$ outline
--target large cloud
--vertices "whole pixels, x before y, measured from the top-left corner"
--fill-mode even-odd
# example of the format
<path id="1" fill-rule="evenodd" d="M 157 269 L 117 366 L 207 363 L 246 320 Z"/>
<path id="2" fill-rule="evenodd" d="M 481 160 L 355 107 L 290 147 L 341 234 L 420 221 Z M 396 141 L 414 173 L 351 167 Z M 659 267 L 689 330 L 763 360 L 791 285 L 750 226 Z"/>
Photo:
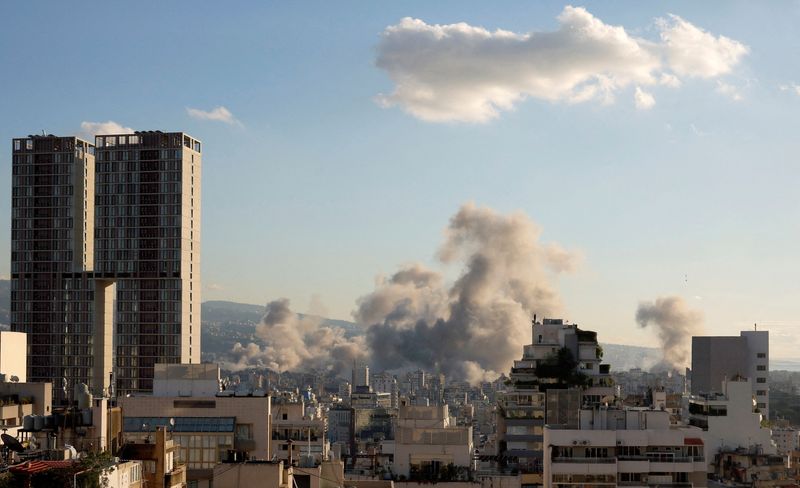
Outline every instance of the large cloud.
<path id="1" fill-rule="evenodd" d="M 420 119 L 436 122 L 449 121 L 484 122 L 497 117 L 502 110 L 510 110 L 521 100 L 530 97 L 556 102 L 578 103 L 593 100 L 611 104 L 617 92 L 629 86 L 661 85 L 676 87 L 680 85 L 680 77 L 713 78 L 730 72 L 749 50 L 743 44 L 722 36 L 715 36 L 674 15 L 655 21 L 661 37 L 652 41 L 630 35 L 623 27 L 606 24 L 583 8 L 567 6 L 558 17 L 559 27 L 556 31 L 521 34 L 502 30 L 491 31 L 464 23 L 432 26 L 419 19 L 406 18 L 384 30 L 378 49 L 377 66 L 386 71 L 395 84 L 394 93 L 378 96 L 379 102 L 386 106 L 398 105 Z M 637 100 L 638 108 L 651 108 L 656 101 L 639 90 Z"/>

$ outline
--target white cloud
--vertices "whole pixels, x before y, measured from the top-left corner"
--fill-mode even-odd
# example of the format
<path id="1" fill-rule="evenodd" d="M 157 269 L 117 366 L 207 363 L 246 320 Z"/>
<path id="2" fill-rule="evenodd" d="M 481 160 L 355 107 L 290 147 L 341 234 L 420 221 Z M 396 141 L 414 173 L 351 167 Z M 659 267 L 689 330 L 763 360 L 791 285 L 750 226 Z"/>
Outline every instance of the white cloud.
<path id="1" fill-rule="evenodd" d="M 116 122 L 110 120 L 105 122 L 93 122 L 85 121 L 81 122 L 81 135 L 88 138 L 92 139 L 99 134 L 128 134 L 136 132 L 132 128 L 126 127 Z"/>
<path id="2" fill-rule="evenodd" d="M 188 108 L 186 109 L 189 116 L 195 119 L 202 120 L 220 121 L 229 124 L 242 125 L 225 106 L 218 106 L 209 111 L 193 108 Z"/>
<path id="3" fill-rule="evenodd" d="M 716 91 L 719 93 L 728 97 L 735 101 L 742 101 L 743 97 L 738 87 L 719 80 L 718 79 Z"/>
<path id="4" fill-rule="evenodd" d="M 656 104 L 655 99 L 652 94 L 646 92 L 637 86 L 635 90 L 634 98 L 635 100 L 635 105 L 637 109 L 646 110 L 651 108 Z"/>
<path id="5" fill-rule="evenodd" d="M 795 83 L 791 83 L 789 84 L 784 84 L 779 86 L 780 90 L 783 91 L 790 91 L 797 95 L 800 95 L 800 85 L 799 85 Z"/>
<path id="6" fill-rule="evenodd" d="M 224 290 L 224 288 L 221 284 L 215 283 L 207 283 L 205 288 L 211 291 L 219 291 Z"/>
<path id="7" fill-rule="evenodd" d="M 724 36 L 715 36 L 675 15 L 669 15 L 669 19 L 660 19 L 656 22 L 661 30 L 660 34 L 669 66 L 677 75 L 704 78 L 711 78 L 732 72 L 733 68 L 750 49 L 744 44 Z"/>
<path id="8" fill-rule="evenodd" d="M 661 40 L 651 41 L 632 36 L 623 27 L 606 24 L 583 8 L 567 6 L 558 17 L 559 28 L 550 32 L 518 33 L 501 30 L 492 31 L 464 23 L 441 25 L 432 25 L 418 19 L 406 18 L 384 30 L 375 64 L 386 72 L 395 84 L 393 93 L 379 95 L 376 102 L 385 107 L 398 105 L 419 119 L 435 122 L 486 122 L 499 116 L 500 112 L 510 110 L 527 97 L 555 102 L 576 103 L 595 101 L 606 104 L 613 103 L 616 93 L 629 86 L 661 85 L 674 88 L 682 85 L 679 76 L 709 78 L 730 72 L 747 51 L 747 46 L 725 37 L 716 37 L 675 16 L 656 21 Z"/>

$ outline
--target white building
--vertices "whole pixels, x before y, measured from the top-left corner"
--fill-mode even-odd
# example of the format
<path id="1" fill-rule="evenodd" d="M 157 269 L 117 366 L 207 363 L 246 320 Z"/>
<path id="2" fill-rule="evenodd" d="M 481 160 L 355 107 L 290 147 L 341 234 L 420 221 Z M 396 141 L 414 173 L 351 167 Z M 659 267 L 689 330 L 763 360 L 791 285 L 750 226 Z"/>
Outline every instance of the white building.
<path id="1" fill-rule="evenodd" d="M 756 447 L 765 455 L 777 454 L 777 447 L 772 441 L 770 429 L 761 427 L 763 415 L 759 410 L 753 397 L 750 379 L 735 378 L 722 382 L 722 393 L 695 395 L 688 396 L 688 407 L 685 412 L 690 425 L 699 427 L 706 431 L 705 436 L 709 464 L 713 462 L 713 458 L 722 448 L 731 449 Z"/>
<path id="2" fill-rule="evenodd" d="M 752 331 L 742 331 L 739 336 L 692 336 L 692 366 L 691 393 L 695 395 L 715 392 L 719 392 L 719 387 L 724 380 L 739 376 L 751 379 L 752 394 L 756 399 L 757 405 L 766 418 L 769 418 L 769 336 L 768 331 Z"/>
<path id="3" fill-rule="evenodd" d="M 442 469 L 451 465 L 456 468 L 460 468 L 466 473 L 472 466 L 473 443 L 471 426 L 456 426 L 450 417 L 447 405 L 424 407 L 420 406 L 400 405 L 399 415 L 396 421 L 395 436 L 394 474 L 413 478 L 417 476 L 436 475 Z"/>
<path id="4" fill-rule="evenodd" d="M 399 400 L 399 389 L 396 377 L 395 376 L 387 372 L 383 372 L 370 376 L 370 383 L 372 390 L 378 393 L 390 394 L 390 403 L 388 407 L 397 409 Z"/>
<path id="5" fill-rule="evenodd" d="M 580 410 L 580 429 L 565 429 L 547 425 L 544 430 L 544 470 L 543 483 L 545 487 L 608 486 L 638 486 L 645 487 L 657 485 L 706 486 L 706 465 L 704 455 L 703 431 L 699 428 L 671 425 L 668 412 L 658 410 L 602 408 Z"/>

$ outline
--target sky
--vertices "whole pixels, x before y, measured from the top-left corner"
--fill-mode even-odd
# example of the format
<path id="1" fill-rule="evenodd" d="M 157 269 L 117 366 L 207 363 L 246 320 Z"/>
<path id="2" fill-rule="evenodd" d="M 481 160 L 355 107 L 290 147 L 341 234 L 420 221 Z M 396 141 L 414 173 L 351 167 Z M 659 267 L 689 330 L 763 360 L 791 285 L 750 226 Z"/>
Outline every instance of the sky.
<path id="1" fill-rule="evenodd" d="M 4 10 L 4 27 L 0 32 L 0 138 L 9 144 L 0 155 L 0 179 L 6 188 L 0 209 L 0 276 L 9 276 L 11 138 L 40 133 L 87 135 L 100 126 L 187 132 L 203 141 L 202 262 L 204 297 L 260 304 L 287 297 L 295 309 L 352 321 L 358 299 L 372 292 L 380 279 L 411 263 L 422 263 L 455 280 L 461 270 L 436 258 L 449 220 L 468 202 L 503 215 L 521 211 L 539 227 L 543 243 L 555 242 L 581 259 L 572 272 L 551 277 L 563 302 L 564 317 L 599 332 L 601 341 L 656 346 L 655 329 L 636 324 L 638 305 L 676 295 L 701 316 L 706 334 L 735 334 L 756 324 L 772 333 L 772 357 L 792 357 L 800 339 L 800 262 L 797 258 L 800 205 L 797 126 L 800 118 L 800 2 L 588 2 L 571 5 L 553 2 L 239 2 L 223 6 L 216 2 L 67 3 L 18 2 Z"/>

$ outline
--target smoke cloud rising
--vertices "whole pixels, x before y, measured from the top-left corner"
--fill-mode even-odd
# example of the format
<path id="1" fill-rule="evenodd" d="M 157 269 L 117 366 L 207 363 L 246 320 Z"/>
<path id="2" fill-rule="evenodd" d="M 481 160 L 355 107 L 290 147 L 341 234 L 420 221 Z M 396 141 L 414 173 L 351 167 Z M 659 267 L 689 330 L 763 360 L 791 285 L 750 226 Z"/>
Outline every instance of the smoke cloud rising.
<path id="1" fill-rule="evenodd" d="M 256 328 L 256 336 L 264 342 L 264 347 L 254 343 L 244 344 L 236 343 L 231 352 L 236 361 L 224 364 L 228 369 L 239 370 L 249 367 L 264 367 L 281 372 L 289 370 L 328 370 L 337 373 L 349 370 L 354 360 L 366 358 L 367 352 L 363 337 L 347 338 L 343 329 L 322 326 L 319 317 L 300 317 L 290 309 L 290 300 L 280 299 L 267 304 L 265 316 Z"/>
<path id="2" fill-rule="evenodd" d="M 523 345 L 531 342 L 531 316 L 555 316 L 562 311 L 562 303 L 553 282 L 557 274 L 574 270 L 581 257 L 554 243 L 540 243 L 541 229 L 523 213 L 503 214 L 467 203 L 451 218 L 437 257 L 443 267 L 462 270 L 455 280 L 448 283 L 442 273 L 419 264 L 406 265 L 390 276 L 379 279 L 374 290 L 358 299 L 353 316 L 366 334 L 348 339 L 341 329 L 321 327 L 318 321 L 301 320 L 291 311 L 287 299 L 270 303 L 257 333 L 267 346 L 236 344 L 233 353 L 238 360 L 231 367 L 258 365 L 280 371 L 312 368 L 346 372 L 354 359 L 366 359 L 376 369 L 421 368 L 475 383 L 485 379 L 493 379 L 509 369 L 514 359 L 521 355 Z"/>
<path id="3" fill-rule="evenodd" d="M 654 370 L 679 369 L 688 365 L 691 353 L 690 345 L 691 337 L 701 332 L 702 328 L 703 316 L 701 312 L 690 309 L 684 300 L 677 296 L 669 296 L 665 297 L 659 297 L 653 302 L 640 302 L 636 312 L 636 320 L 640 327 L 644 328 L 651 326 L 655 328 L 663 350 L 663 359 L 653 367 Z"/>
<path id="4" fill-rule="evenodd" d="M 366 336 L 375 367 L 389 369 L 412 366 L 440 372 L 475 383 L 484 379 L 492 379 L 509 368 L 514 358 L 520 356 L 522 346 L 530 341 L 530 321 L 534 313 L 544 316 L 558 314 L 563 307 L 553 284 L 553 274 L 574 268 L 577 257 L 557 245 L 541 245 L 539 227 L 521 212 L 503 216 L 490 209 L 466 204 L 453 216 L 445 232 L 445 239 L 437 257 L 443 265 L 462 269 L 460 276 L 448 285 L 441 274 L 417 264 L 403 268 L 389 278 L 378 283 L 375 290 L 359 299 L 354 318 L 368 328 Z"/>

